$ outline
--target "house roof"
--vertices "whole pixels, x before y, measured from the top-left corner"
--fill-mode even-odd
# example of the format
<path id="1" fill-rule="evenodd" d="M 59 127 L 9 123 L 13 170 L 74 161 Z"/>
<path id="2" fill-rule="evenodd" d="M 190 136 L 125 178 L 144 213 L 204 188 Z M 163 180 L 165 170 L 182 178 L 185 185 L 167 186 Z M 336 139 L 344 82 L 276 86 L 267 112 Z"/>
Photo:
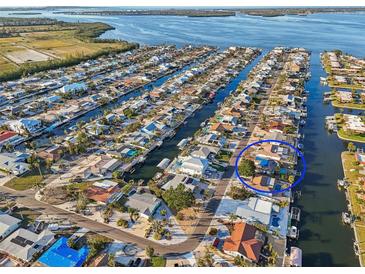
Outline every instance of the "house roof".
<path id="1" fill-rule="evenodd" d="M 40 257 L 38 261 L 44 265 L 51 267 L 77 267 L 81 266 L 85 262 L 89 252 L 88 248 L 85 246 L 77 250 L 73 249 L 68 246 L 66 237 L 62 237 L 53 245 Z"/>
<path id="2" fill-rule="evenodd" d="M 179 186 L 178 185 L 182 184 L 187 188 L 191 189 L 193 191 L 195 187 L 195 186 L 193 183 L 192 185 L 193 179 L 185 175 L 181 174 L 175 174 L 174 177 L 161 187 L 165 190 L 172 188 L 175 189 Z"/>
<path id="3" fill-rule="evenodd" d="M 238 252 L 249 259 L 255 262 L 259 260 L 260 253 L 263 243 L 259 240 L 255 238 L 257 229 L 253 226 L 242 222 L 235 224 L 232 232 L 231 236 L 224 241 L 223 250 L 227 251 L 231 251 Z"/>
<path id="4" fill-rule="evenodd" d="M 273 203 L 268 201 L 265 201 L 259 198 L 256 197 L 252 197 L 245 201 L 246 203 L 239 206 L 236 211 L 236 215 L 247 220 L 261 223 L 266 225 L 270 224 L 271 212 L 273 208 Z"/>
<path id="5" fill-rule="evenodd" d="M 182 162 L 182 167 L 186 169 L 190 169 L 198 171 L 202 171 L 203 170 L 208 166 L 208 162 L 207 160 L 194 157 L 190 157 Z"/>
<path id="6" fill-rule="evenodd" d="M 6 141 L 7 140 L 11 138 L 12 137 L 17 135 L 18 134 L 12 131 L 2 131 L 0 134 L 0 142 Z"/>
<path id="7" fill-rule="evenodd" d="M 87 197 L 92 200 L 100 202 L 105 203 L 112 197 L 112 195 L 120 190 L 117 183 L 107 180 L 102 181 L 104 182 L 97 182 L 92 185 L 94 186 L 89 187 L 86 192 Z"/>
<path id="8" fill-rule="evenodd" d="M 147 193 L 139 194 L 141 193 L 134 193 L 132 196 L 131 195 L 125 205 L 132 208 L 136 209 L 140 212 L 148 216 L 150 216 L 158 205 L 160 204 L 161 200 L 154 196 L 153 194 Z"/>
<path id="9" fill-rule="evenodd" d="M 42 248 L 48 245 L 54 238 L 54 234 L 49 230 L 43 230 L 39 235 L 27 229 L 20 228 L 14 232 L 6 238 L 0 243 L 0 251 L 4 252 L 10 255 L 18 258 L 24 261 L 30 261 L 35 253 L 39 252 Z"/>
<path id="10" fill-rule="evenodd" d="M 4 234 L 8 229 L 19 224 L 21 221 L 21 220 L 11 216 L 7 214 L 0 211 L 0 236 Z"/>

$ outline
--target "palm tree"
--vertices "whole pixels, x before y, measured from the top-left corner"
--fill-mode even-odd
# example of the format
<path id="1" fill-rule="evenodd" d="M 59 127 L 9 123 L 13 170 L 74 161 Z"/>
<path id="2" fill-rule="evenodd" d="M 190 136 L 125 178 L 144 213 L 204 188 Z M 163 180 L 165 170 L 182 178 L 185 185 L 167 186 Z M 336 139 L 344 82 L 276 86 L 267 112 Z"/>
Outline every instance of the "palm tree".
<path id="1" fill-rule="evenodd" d="M 34 152 L 28 159 L 28 163 L 30 164 L 33 169 L 36 168 L 37 168 L 41 177 L 44 178 L 44 177 L 42 173 L 39 160 Z"/>
<path id="2" fill-rule="evenodd" d="M 136 212 L 138 213 L 136 209 L 132 208 L 128 208 L 129 217 L 132 223 L 133 222 L 134 224 L 135 220 L 134 219 Z"/>

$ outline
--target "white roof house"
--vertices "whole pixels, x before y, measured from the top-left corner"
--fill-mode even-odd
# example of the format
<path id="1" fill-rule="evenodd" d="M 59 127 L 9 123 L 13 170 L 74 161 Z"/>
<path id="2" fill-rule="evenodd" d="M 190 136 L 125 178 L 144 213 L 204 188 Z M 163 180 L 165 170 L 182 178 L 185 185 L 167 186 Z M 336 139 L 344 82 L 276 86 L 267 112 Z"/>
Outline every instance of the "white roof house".
<path id="1" fill-rule="evenodd" d="M 195 189 L 197 185 L 198 184 L 194 183 L 194 179 L 188 176 L 181 174 L 175 174 L 174 177 L 161 187 L 163 188 L 161 189 L 167 190 L 171 188 L 175 189 L 181 184 L 182 184 L 187 188 L 194 192 Z"/>
<path id="2" fill-rule="evenodd" d="M 30 262 L 35 254 L 41 251 L 51 243 L 54 239 L 54 235 L 51 231 L 47 229 L 38 234 L 26 229 L 20 228 L 14 232 L 6 238 L 0 243 L 0 251 L 9 255 L 17 258 L 25 262 Z"/>
<path id="3" fill-rule="evenodd" d="M 18 228 L 21 221 L 21 220 L 7 214 L 0 211 L 0 240 L 1 240 L 5 238 L 16 229 Z"/>
<path id="4" fill-rule="evenodd" d="M 152 216 L 160 205 L 161 204 L 161 200 L 152 194 L 148 193 L 134 193 L 133 195 L 129 197 L 127 202 L 124 204 L 128 207 L 136 209 L 139 211 L 140 215 L 146 218 Z"/>
<path id="5" fill-rule="evenodd" d="M 202 176 L 205 172 L 209 164 L 207 160 L 206 159 L 202 159 L 195 157 L 188 157 L 185 161 L 184 159 L 180 168 L 180 171 L 187 174 L 192 175 L 197 175 Z"/>
<path id="6" fill-rule="evenodd" d="M 202 146 L 197 150 L 193 151 L 191 154 L 191 156 L 202 159 L 206 159 L 208 158 L 210 154 L 217 154 L 219 150 L 219 149 L 215 147 Z"/>
<path id="7" fill-rule="evenodd" d="M 35 132 L 41 128 L 42 124 L 40 120 L 32 119 L 23 119 L 25 118 L 18 120 L 10 121 L 9 124 L 10 129 L 18 133 L 23 134 L 21 133 L 26 133 L 27 131 L 31 133 Z"/>
<path id="8" fill-rule="evenodd" d="M 271 202 L 256 197 L 252 197 L 247 200 L 247 203 L 239 206 L 236 211 L 236 215 L 243 219 L 244 219 L 249 222 L 258 222 L 267 225 L 269 225 L 272 211 L 279 211 L 279 207 Z"/>

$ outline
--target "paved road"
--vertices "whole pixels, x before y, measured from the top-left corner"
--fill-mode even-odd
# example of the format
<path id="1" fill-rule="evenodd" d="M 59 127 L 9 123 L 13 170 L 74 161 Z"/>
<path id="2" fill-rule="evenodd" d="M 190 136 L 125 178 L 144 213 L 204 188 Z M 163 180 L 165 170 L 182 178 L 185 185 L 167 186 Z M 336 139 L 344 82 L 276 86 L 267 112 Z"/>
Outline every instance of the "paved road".
<path id="1" fill-rule="evenodd" d="M 56 215 L 69 220 L 81 227 L 87 228 L 90 230 L 113 239 L 137 244 L 139 247 L 144 248 L 147 246 L 152 246 L 160 254 L 171 256 L 190 252 L 196 248 L 203 239 L 206 233 L 223 197 L 231 179 L 234 177 L 234 158 L 231 162 L 232 164 L 227 169 L 216 189 L 214 196 L 210 199 L 205 209 L 201 212 L 198 223 L 195 230 L 188 238 L 185 242 L 173 245 L 162 245 L 153 241 L 149 240 L 96 221 L 90 220 L 90 219 L 37 200 L 34 198 L 35 192 L 34 190 L 21 191 L 16 191 L 0 185 L 0 191 L 16 198 L 18 203 L 33 210 L 41 212 L 44 214 L 52 215 Z M 237 155 L 242 148 L 247 144 L 249 138 L 247 137 L 241 141 L 234 154 L 233 158 Z M 254 123 L 252 123 L 252 131 Z"/>
<path id="2" fill-rule="evenodd" d="M 53 206 L 39 201 L 34 198 L 35 190 L 20 191 L 16 191 L 0 185 L 0 191 L 16 197 L 18 202 L 24 206 L 37 211 L 50 215 L 56 215 L 67 219 L 81 227 L 83 227 L 100 234 L 120 241 L 133 243 L 144 249 L 147 246 L 152 246 L 160 255 L 174 256 L 190 252 L 197 248 L 207 232 L 228 186 L 230 181 L 234 178 L 234 168 L 235 160 L 241 149 L 246 146 L 251 137 L 247 136 L 241 140 L 234 153 L 220 183 L 217 186 L 214 195 L 209 201 L 205 208 L 200 215 L 199 220 L 193 233 L 189 235 L 187 240 L 182 243 L 171 245 L 163 245 L 155 242 L 118 229 L 105 224 L 94 221 L 79 215 Z M 260 116 L 256 114 L 256 117 L 250 120 L 248 132 L 253 132 Z M 258 110 L 259 114 L 263 110 L 267 103 L 267 99 L 261 101 Z"/>

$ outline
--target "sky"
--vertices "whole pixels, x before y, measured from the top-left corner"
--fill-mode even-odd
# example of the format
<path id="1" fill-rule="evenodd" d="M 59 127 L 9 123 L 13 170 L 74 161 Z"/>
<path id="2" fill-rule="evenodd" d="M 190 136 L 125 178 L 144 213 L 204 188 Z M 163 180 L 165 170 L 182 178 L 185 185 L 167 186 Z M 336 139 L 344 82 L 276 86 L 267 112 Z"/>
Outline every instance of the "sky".
<path id="1" fill-rule="evenodd" d="M 148 0 L 74 0 L 14 0 L 10 1 L 0 0 L 0 6 L 350 6 L 365 6 L 365 0 L 350 0 L 352 1 L 344 0 Z"/>

